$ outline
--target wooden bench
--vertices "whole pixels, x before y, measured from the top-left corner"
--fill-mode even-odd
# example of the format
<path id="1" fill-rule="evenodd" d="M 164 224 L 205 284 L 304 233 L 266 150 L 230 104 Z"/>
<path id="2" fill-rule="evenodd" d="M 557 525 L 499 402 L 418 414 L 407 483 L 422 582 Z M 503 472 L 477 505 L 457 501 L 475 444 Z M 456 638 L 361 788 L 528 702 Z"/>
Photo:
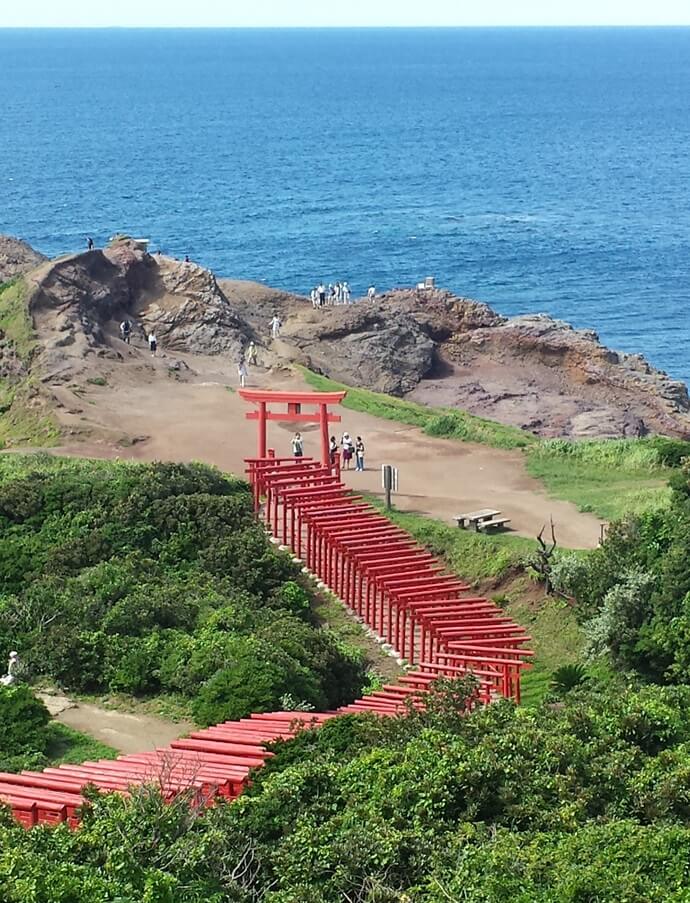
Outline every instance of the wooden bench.
<path id="1" fill-rule="evenodd" d="M 500 515 L 500 511 L 492 509 L 482 509 L 477 511 L 459 515 L 454 518 L 457 521 L 458 527 L 463 528 L 473 526 L 478 529 L 480 523 L 492 520 Z"/>
<path id="2" fill-rule="evenodd" d="M 484 520 L 476 524 L 476 530 L 484 532 L 490 532 L 495 530 L 504 529 L 506 525 L 511 522 L 509 518 L 501 517 L 503 518 L 493 518 L 488 520 Z"/>

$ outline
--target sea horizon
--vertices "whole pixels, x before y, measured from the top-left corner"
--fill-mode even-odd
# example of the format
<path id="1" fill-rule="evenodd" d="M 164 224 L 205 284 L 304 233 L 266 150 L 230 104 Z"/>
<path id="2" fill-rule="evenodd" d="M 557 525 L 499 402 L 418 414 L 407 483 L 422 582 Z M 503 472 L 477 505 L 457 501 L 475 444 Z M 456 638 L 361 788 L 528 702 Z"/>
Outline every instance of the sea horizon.
<path id="1" fill-rule="evenodd" d="M 690 90 L 690 26 L 637 26 L 274 28 L 0 28 L 6 110 L 0 129 L 0 232 L 17 235 L 50 256 L 80 250 L 89 234 L 100 244 L 117 231 L 152 239 L 152 249 L 193 259 L 224 277 L 254 280 L 304 294 L 316 283 L 347 280 L 358 295 L 371 283 L 381 290 L 435 276 L 437 284 L 509 315 L 542 312 L 595 331 L 615 350 L 644 354 L 654 366 L 687 381 L 690 374 L 690 323 L 685 313 L 690 302 Z"/>

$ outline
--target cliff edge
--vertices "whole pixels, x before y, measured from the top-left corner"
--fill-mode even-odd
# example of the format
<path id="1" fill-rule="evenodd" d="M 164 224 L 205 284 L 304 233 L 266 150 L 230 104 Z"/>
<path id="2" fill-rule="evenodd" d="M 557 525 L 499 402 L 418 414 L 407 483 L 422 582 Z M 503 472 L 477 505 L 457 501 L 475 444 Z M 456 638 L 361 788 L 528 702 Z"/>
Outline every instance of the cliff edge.
<path id="1" fill-rule="evenodd" d="M 32 404 L 73 414 L 71 432 L 79 432 L 78 419 L 87 419 L 73 399 L 79 385 L 101 379 L 105 363 L 112 381 L 159 379 L 162 374 L 183 380 L 205 361 L 219 360 L 233 369 L 249 341 L 255 341 L 263 366 L 278 369 L 295 361 L 339 381 L 437 406 L 459 408 L 548 437 L 613 437 L 655 434 L 690 437 L 690 399 L 685 385 L 651 366 L 642 356 L 615 352 L 602 345 L 597 334 L 542 315 L 504 318 L 485 304 L 444 291 L 395 290 L 369 301 L 315 310 L 304 297 L 249 282 L 222 280 L 197 264 L 149 254 L 132 241 L 120 240 L 110 246 L 49 261 L 14 239 L 0 239 L 0 263 L 6 278 L 14 278 L 12 304 L 22 303 L 27 323 L 22 342 L 13 333 L 0 336 L 4 364 L 0 377 L 7 389 L 5 411 L 12 409 L 13 385 L 22 381 Z M 154 369 L 144 338 L 154 330 L 162 355 Z M 129 318 L 134 326 L 132 344 L 121 341 L 118 323 Z M 273 340 L 269 323 L 276 312 L 282 321 L 281 335 Z M 9 295 L 0 294 L 0 320 Z"/>

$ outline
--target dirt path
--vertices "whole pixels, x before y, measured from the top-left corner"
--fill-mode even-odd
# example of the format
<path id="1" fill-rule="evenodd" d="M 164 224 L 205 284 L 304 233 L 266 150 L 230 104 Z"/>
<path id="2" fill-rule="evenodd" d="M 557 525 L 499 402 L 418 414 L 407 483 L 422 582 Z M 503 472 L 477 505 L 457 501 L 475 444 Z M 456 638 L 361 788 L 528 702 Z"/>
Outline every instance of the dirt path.
<path id="1" fill-rule="evenodd" d="M 181 722 L 173 722 L 143 714 L 130 714 L 104 708 L 87 703 L 75 702 L 62 694 L 40 693 L 40 697 L 56 720 L 114 748 L 124 754 L 148 751 L 167 744 L 195 728 L 191 723 Z"/>
<path id="2" fill-rule="evenodd" d="M 135 365 L 112 367 L 106 387 L 88 386 L 87 396 L 81 396 L 82 417 L 74 417 L 73 424 L 83 426 L 84 413 L 100 438 L 62 448 L 64 453 L 149 460 L 205 461 L 240 475 L 244 470 L 244 458 L 256 453 L 256 424 L 245 419 L 246 406 L 229 386 L 235 386 L 235 367 L 220 358 L 187 358 L 195 373 L 184 382 L 166 376 L 166 361 L 146 359 Z M 511 519 L 511 527 L 519 534 L 534 537 L 552 516 L 560 543 L 567 548 L 592 548 L 599 542 L 599 519 L 580 512 L 571 503 L 550 498 L 541 484 L 526 473 L 522 452 L 492 449 L 485 446 L 427 437 L 418 429 L 343 409 L 343 422 L 334 429 L 338 438 L 344 429 L 365 439 L 368 471 L 363 474 L 346 473 L 345 478 L 351 486 L 380 494 L 380 465 L 385 462 L 399 468 L 401 489 L 394 502 L 400 509 L 421 513 L 449 522 L 456 513 L 493 506 Z M 277 374 L 253 370 L 252 384 L 275 388 L 306 388 L 300 379 L 284 370 Z M 284 454 L 289 453 L 292 425 L 269 423 L 269 446 Z M 316 430 L 305 429 L 305 453 L 319 455 L 319 442 Z M 125 436 L 141 438 L 131 447 L 118 447 L 117 441 Z"/>

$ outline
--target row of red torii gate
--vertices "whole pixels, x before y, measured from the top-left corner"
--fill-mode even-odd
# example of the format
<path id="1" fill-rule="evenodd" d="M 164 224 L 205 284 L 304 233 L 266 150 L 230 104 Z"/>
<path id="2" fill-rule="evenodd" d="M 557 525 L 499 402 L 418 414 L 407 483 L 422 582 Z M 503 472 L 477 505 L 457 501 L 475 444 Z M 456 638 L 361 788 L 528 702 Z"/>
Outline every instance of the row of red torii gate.
<path id="1" fill-rule="evenodd" d="M 259 714 L 198 731 L 156 750 L 37 771 L 0 774 L 0 798 L 24 826 L 62 822 L 78 826 L 87 784 L 106 792 L 129 794 L 136 785 L 152 785 L 168 800 L 184 792 L 194 804 L 236 797 L 251 780 L 251 772 L 272 755 L 266 744 L 279 739 L 287 739 L 306 726 L 316 728 L 338 715 L 367 713 L 394 717 L 410 705 L 423 707 L 425 694 L 437 678 L 473 674 L 476 684 L 473 706 L 504 697 L 520 702 L 520 678 L 532 654 L 525 631 L 491 601 L 472 592 L 472 588 L 342 481 L 337 464 L 332 467 L 329 454 L 329 424 L 341 419 L 328 408 L 342 401 L 346 393 L 289 393 L 241 389 L 240 396 L 255 407 L 246 416 L 258 422 L 258 455 L 246 461 L 256 509 L 276 541 L 288 549 L 408 666 L 400 680 L 339 709 L 321 713 L 276 712 Z M 322 459 L 277 457 L 267 446 L 267 422 L 319 423 Z"/>

